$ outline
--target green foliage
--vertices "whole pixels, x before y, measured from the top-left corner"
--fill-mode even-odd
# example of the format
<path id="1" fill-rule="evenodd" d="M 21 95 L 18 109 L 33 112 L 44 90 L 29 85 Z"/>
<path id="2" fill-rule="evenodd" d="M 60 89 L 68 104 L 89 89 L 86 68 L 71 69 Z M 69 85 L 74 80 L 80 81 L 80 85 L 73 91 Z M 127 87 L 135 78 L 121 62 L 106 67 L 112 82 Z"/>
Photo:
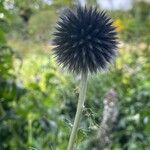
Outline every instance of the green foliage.
<path id="1" fill-rule="evenodd" d="M 4 44 L 6 42 L 5 39 L 5 32 L 7 31 L 8 27 L 8 23 L 10 19 L 10 16 L 8 11 L 4 9 L 4 6 L 2 1 L 0 1 L 0 45 Z"/>
<path id="2" fill-rule="evenodd" d="M 87 5 L 92 6 L 96 6 L 97 4 L 97 0 L 87 0 L 86 3 Z"/>
<path id="3" fill-rule="evenodd" d="M 12 67 L 13 67 L 13 56 L 12 58 L 13 52 L 11 48 L 6 46 L 1 46 L 0 44 L 0 72 L 1 78 L 6 78 L 10 76 Z"/>
<path id="4" fill-rule="evenodd" d="M 38 41 L 46 41 L 50 40 L 51 36 L 50 36 L 52 33 L 54 26 L 54 25 L 56 22 L 56 13 L 54 11 L 48 10 L 43 10 L 45 11 L 41 11 L 33 15 L 30 19 L 28 27 L 29 33 Z"/>
<path id="5" fill-rule="evenodd" d="M 72 5 L 73 5 L 75 1 L 71 0 L 65 0 L 63 1 L 59 0 L 55 0 L 54 2 L 53 0 L 53 5 L 56 7 L 64 7 L 65 6 L 72 7 Z"/>
<path id="6" fill-rule="evenodd" d="M 133 8 L 130 12 L 118 12 L 117 14 L 119 15 L 123 22 L 124 27 L 124 31 L 121 34 L 121 35 L 123 38 L 125 40 L 129 42 L 140 41 L 149 42 L 150 40 L 150 34 L 149 36 L 150 30 L 150 22 L 148 21 L 150 18 L 149 10 L 150 8 L 150 4 L 149 4 L 145 2 L 138 2 L 140 3 L 136 3 Z"/>
<path id="7" fill-rule="evenodd" d="M 20 1 L 18 0 L 13 10 L 5 10 L 2 0 L 0 3 L 0 12 L 4 13 L 4 18 L 0 18 L 0 150 L 26 150 L 30 149 L 45 150 L 65 150 L 67 146 L 68 141 L 76 108 L 78 93 L 78 85 L 80 77 L 66 74 L 63 70 L 59 70 L 47 49 L 52 49 L 44 44 L 49 38 L 52 27 L 56 19 L 54 10 L 68 5 L 72 7 L 72 1 L 67 1 L 59 7 L 60 1 L 56 1 L 58 4 L 51 7 L 42 7 L 37 11 L 31 4 L 30 8 L 33 12 L 29 18 L 29 21 L 25 23 L 22 19 L 18 10 L 22 7 L 28 7 L 31 1 Z M 82 150 L 86 149 L 87 142 L 95 135 L 101 121 L 103 108 L 103 99 L 105 94 L 110 88 L 114 88 L 118 95 L 119 115 L 112 133 L 112 144 L 108 145 L 106 149 L 115 150 L 136 150 L 150 150 L 150 122 L 149 118 L 150 114 L 150 66 L 149 27 L 149 21 L 148 6 L 139 5 L 140 12 L 134 9 L 129 12 L 116 12 L 112 14 L 123 22 L 124 28 L 120 34 L 121 45 L 119 51 L 115 64 L 111 66 L 108 72 L 103 72 L 89 78 L 86 101 L 76 143 L 77 149 Z M 15 37 L 11 36 L 12 32 L 21 34 Z M 32 39 L 39 37 L 40 43 Z M 40 1 L 33 1 L 41 6 Z M 140 16 L 135 13 L 140 13 Z M 131 42 L 126 43 L 127 40 Z"/>

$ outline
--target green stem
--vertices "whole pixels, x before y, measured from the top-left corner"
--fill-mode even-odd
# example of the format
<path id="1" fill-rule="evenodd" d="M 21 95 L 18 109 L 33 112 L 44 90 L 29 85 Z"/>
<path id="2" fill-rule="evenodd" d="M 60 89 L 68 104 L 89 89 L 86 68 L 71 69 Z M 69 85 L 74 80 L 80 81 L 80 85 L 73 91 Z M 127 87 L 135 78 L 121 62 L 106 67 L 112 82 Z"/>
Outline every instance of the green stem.
<path id="1" fill-rule="evenodd" d="M 80 89 L 79 94 L 79 98 L 78 102 L 77 109 L 74 122 L 73 127 L 71 132 L 71 136 L 70 137 L 68 146 L 67 150 L 73 150 L 73 146 L 75 141 L 76 136 L 79 123 L 82 111 L 84 104 L 86 94 L 87 82 L 87 75 L 88 77 L 87 73 L 82 73 L 81 76 Z"/>

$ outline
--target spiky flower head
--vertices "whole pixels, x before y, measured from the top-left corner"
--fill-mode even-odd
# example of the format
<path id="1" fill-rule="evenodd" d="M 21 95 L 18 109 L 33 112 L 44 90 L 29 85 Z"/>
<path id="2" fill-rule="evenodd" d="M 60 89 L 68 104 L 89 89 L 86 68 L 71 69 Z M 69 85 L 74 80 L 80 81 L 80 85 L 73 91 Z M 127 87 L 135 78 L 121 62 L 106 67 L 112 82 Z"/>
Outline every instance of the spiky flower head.
<path id="1" fill-rule="evenodd" d="M 95 8 L 88 8 L 84 7 L 84 8 L 79 6 L 74 10 L 67 9 L 60 18 L 60 19 L 57 24 L 55 34 L 54 32 L 54 37 L 53 41 L 55 46 L 56 46 L 54 49 L 54 53 L 59 64 L 71 71 L 76 73 L 87 72 L 95 73 L 99 70 L 104 69 L 108 66 L 106 65 L 111 62 L 116 54 L 117 44 L 117 34 L 115 30 L 115 27 L 112 25 L 113 23 L 110 17 L 108 17 L 104 11 L 100 12 Z"/>

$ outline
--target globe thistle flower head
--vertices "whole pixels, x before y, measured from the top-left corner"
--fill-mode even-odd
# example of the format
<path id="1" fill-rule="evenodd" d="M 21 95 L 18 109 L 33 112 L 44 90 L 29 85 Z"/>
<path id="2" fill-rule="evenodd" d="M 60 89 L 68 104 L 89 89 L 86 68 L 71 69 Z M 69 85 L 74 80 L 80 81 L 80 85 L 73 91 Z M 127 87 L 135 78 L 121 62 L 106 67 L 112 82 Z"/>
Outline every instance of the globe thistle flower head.
<path id="1" fill-rule="evenodd" d="M 59 64 L 60 64 L 65 68 L 66 68 L 70 71 L 77 73 L 86 72 L 94 73 L 98 71 L 98 70 L 105 69 L 107 66 L 113 59 L 116 54 L 117 44 L 117 34 L 115 28 L 112 24 L 111 18 L 108 17 L 104 11 L 100 12 L 98 12 L 96 8 L 88 8 L 84 7 L 84 8 L 79 6 L 74 10 L 67 9 L 60 18 L 60 19 L 57 24 L 55 34 L 54 32 L 54 37 L 53 42 L 55 46 L 54 50 L 54 54 Z"/>

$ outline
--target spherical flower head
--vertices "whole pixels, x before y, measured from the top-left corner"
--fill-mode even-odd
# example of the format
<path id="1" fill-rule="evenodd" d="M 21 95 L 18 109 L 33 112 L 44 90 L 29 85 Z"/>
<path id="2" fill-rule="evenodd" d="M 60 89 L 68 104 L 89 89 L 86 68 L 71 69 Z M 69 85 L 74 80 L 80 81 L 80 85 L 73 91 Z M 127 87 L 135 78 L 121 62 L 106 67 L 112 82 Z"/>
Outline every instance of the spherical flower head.
<path id="1" fill-rule="evenodd" d="M 95 73 L 99 70 L 104 69 L 107 67 L 108 63 L 112 62 L 113 59 L 116 54 L 117 44 L 117 33 L 114 26 L 112 25 L 113 23 L 110 17 L 108 17 L 104 11 L 100 12 L 95 8 L 88 8 L 84 7 L 84 8 L 79 6 L 74 10 L 67 9 L 60 18 L 60 19 L 57 24 L 55 34 L 54 32 L 54 37 L 53 42 L 55 46 L 54 50 L 54 54 L 59 64 L 66 68 L 70 71 L 77 73 L 86 72 Z"/>

